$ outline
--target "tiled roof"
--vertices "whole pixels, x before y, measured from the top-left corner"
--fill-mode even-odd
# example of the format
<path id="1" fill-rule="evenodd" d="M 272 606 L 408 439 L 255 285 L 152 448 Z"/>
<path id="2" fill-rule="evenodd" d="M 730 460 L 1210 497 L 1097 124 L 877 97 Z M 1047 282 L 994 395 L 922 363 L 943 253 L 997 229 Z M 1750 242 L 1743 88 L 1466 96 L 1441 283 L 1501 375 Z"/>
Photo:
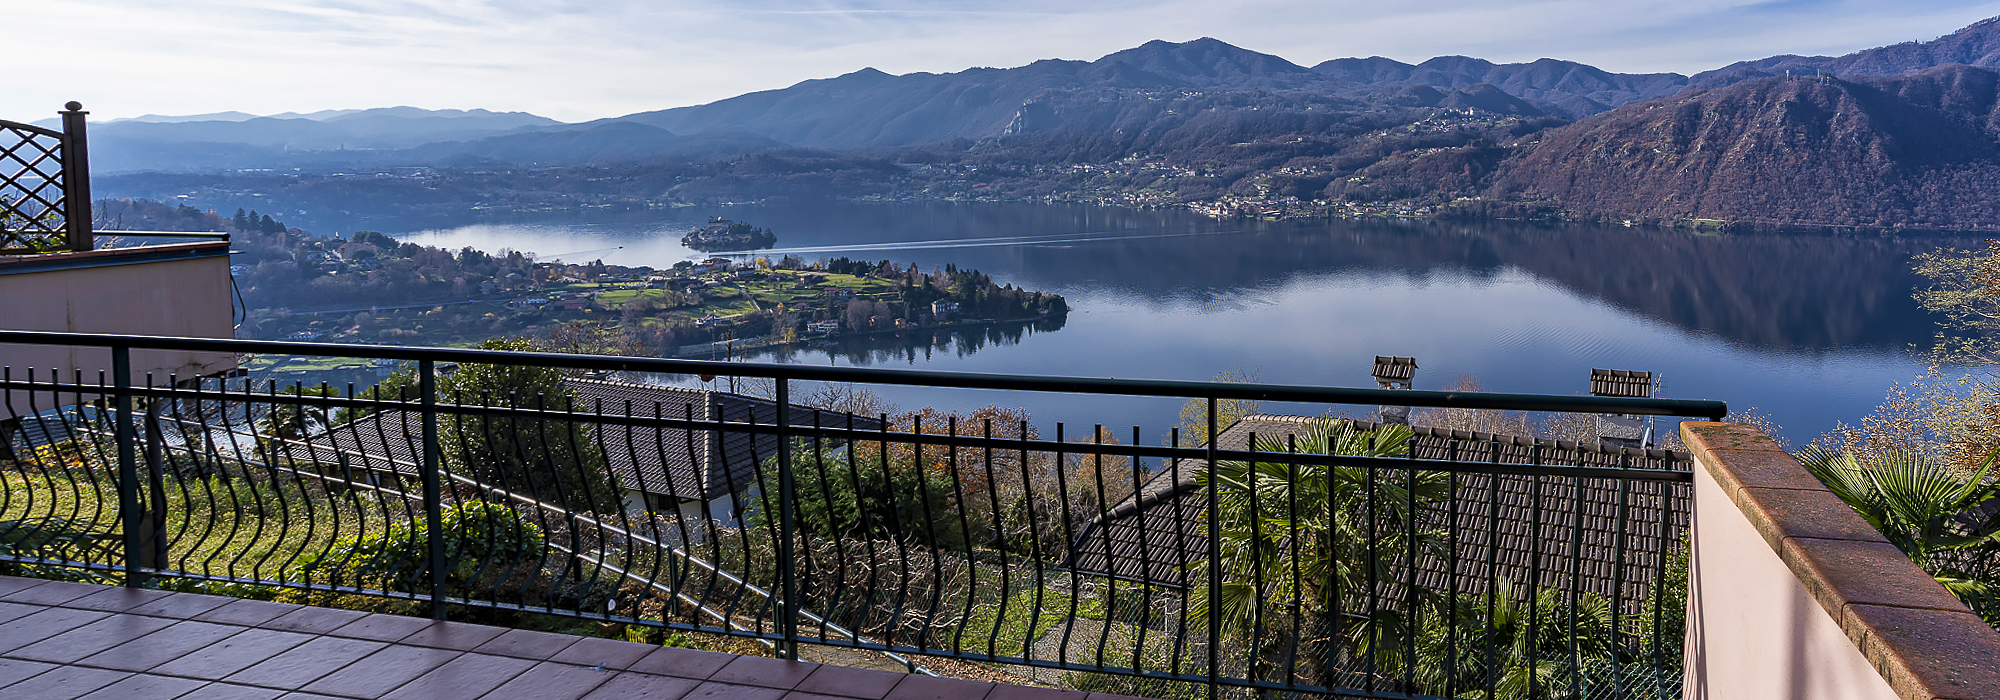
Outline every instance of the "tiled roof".
<path id="1" fill-rule="evenodd" d="M 1609 595 L 1614 579 L 1623 576 L 1625 602 L 1641 600 L 1657 569 L 1661 529 L 1671 542 L 1687 530 L 1688 487 L 1684 482 L 1630 481 L 1621 495 L 1619 481 L 1546 476 L 1539 479 L 1539 511 L 1536 507 L 1537 478 L 1527 476 L 1462 474 L 1457 477 L 1455 527 L 1448 505 L 1427 512 L 1428 527 L 1445 530 L 1454 539 L 1460 590 L 1484 591 L 1489 553 L 1494 560 L 1493 574 L 1518 582 L 1528 581 L 1538 552 L 1543 585 L 1567 584 L 1566 573 L 1575 565 L 1582 590 Z M 1084 529 L 1072 544 L 1065 566 L 1076 571 L 1182 587 L 1198 583 L 1202 574 L 1188 571 L 1188 564 L 1204 559 L 1208 541 L 1201 534 L 1208 498 L 1195 479 L 1206 464 L 1183 460 L 1164 469 Z M 1472 462 L 1687 469 L 1691 457 L 1685 452 L 1603 448 L 1569 442 L 1415 427 L 1415 457 Z M 1221 450 L 1248 450 L 1251 436 L 1272 437 L 1295 435 L 1314 420 L 1306 417 L 1261 415 L 1244 418 L 1223 432 L 1216 443 Z M 1428 558 L 1419 565 L 1419 583 L 1443 590 L 1446 562 Z M 1626 511 L 1624 571 L 1617 571 L 1616 533 L 1621 497 Z M 1355 420 L 1356 427 L 1374 431 L 1380 424 Z"/>
<path id="2" fill-rule="evenodd" d="M 600 443 L 611 470 L 626 488 L 678 498 L 708 500 L 742 490 L 756 481 L 757 464 L 773 455 L 779 443 L 775 435 L 602 423 L 596 426 L 594 437 Z M 588 420 L 590 415 L 648 417 L 776 424 L 777 412 L 774 401 L 736 394 L 586 379 L 566 379 L 564 383 L 578 394 L 578 414 Z M 382 471 L 414 472 L 421 455 L 421 413 L 384 409 L 309 439 L 312 461 Z M 847 426 L 847 416 L 794 404 L 792 425 Z M 880 428 L 879 419 L 854 417 L 854 428 L 871 430 Z"/>

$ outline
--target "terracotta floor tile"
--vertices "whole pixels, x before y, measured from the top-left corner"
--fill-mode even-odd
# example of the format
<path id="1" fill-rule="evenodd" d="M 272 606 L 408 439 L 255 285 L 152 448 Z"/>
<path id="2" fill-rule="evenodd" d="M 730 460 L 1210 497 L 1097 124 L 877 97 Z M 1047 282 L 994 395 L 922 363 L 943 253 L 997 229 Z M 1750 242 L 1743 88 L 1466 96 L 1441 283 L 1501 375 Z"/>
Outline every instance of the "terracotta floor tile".
<path id="1" fill-rule="evenodd" d="M 115 614 L 108 617 L 8 652 L 12 657 L 61 663 L 73 663 L 116 646 L 132 641 L 174 624 L 173 620 L 133 615 Z"/>
<path id="2" fill-rule="evenodd" d="M 59 605 L 92 594 L 106 590 L 107 586 L 61 581 L 49 581 L 40 585 L 13 592 L 6 595 L 6 599 L 13 602 L 46 605 Z"/>
<path id="3" fill-rule="evenodd" d="M 536 660 L 545 660 L 551 658 L 576 642 L 578 637 L 538 631 L 514 629 L 505 632 L 473 650 L 481 653 L 496 654 Z"/>
<path id="4" fill-rule="evenodd" d="M 626 672 L 618 674 L 583 698 L 583 700 L 679 700 L 701 683 L 695 680 Z"/>
<path id="5" fill-rule="evenodd" d="M 325 693 L 336 693 L 371 698 L 379 697 L 446 664 L 464 653 L 456 650 L 405 646 L 390 646 L 306 685 L 303 690 Z"/>
<path id="6" fill-rule="evenodd" d="M 245 628 L 203 622 L 183 621 L 142 638 L 113 647 L 83 660 L 82 665 L 133 671 L 143 671 L 186 655 L 243 632 Z"/>
<path id="7" fill-rule="evenodd" d="M 45 584 L 47 580 L 8 576 L 0 576 L 0 596 L 5 596 L 24 589 Z"/>
<path id="8" fill-rule="evenodd" d="M 167 596 L 130 608 L 127 613 L 185 619 L 191 618 L 231 603 L 234 599 L 218 596 L 183 593 L 174 593 Z"/>
<path id="9" fill-rule="evenodd" d="M 12 684 L 58 667 L 54 664 L 14 659 L 0 659 L 0 688 L 4 688 Z"/>
<path id="10" fill-rule="evenodd" d="M 63 606 L 113 612 L 125 612 L 134 607 L 173 595 L 172 592 L 149 589 L 139 589 L 120 587 L 110 587 L 68 602 Z"/>
<path id="11" fill-rule="evenodd" d="M 203 681 L 166 676 L 139 674 L 129 676 L 122 680 L 83 696 L 78 700 L 164 700 L 179 697 L 207 684 Z"/>
<path id="12" fill-rule="evenodd" d="M 218 682 L 203 686 L 177 700 L 273 700 L 287 691 L 223 683 Z"/>
<path id="13" fill-rule="evenodd" d="M 706 679 L 735 659 L 734 655 L 669 647 L 662 647 L 630 665 L 629 670 L 701 680 Z"/>
<path id="14" fill-rule="evenodd" d="M 151 673 L 198 678 L 220 679 L 282 653 L 311 639 L 308 635 L 279 631 L 250 629 L 199 649 L 150 669 Z"/>
<path id="15" fill-rule="evenodd" d="M 0 653 L 5 653 L 108 617 L 109 613 L 61 608 L 47 608 L 41 611 L 0 624 Z"/>
<path id="16" fill-rule="evenodd" d="M 70 666 L 62 666 L 4 688 L 6 697 L 39 700 L 71 700 L 119 681 L 132 674 L 125 672 Z"/>
<path id="17" fill-rule="evenodd" d="M 779 689 L 726 683 L 704 682 L 686 695 L 682 700 L 781 700 L 788 691 Z"/>
<path id="18" fill-rule="evenodd" d="M 299 632 L 310 634 L 325 634 L 367 617 L 367 613 L 349 610 L 329 608 L 305 607 L 258 624 L 259 628 Z"/>
<path id="19" fill-rule="evenodd" d="M 0 624 L 47 608 L 42 606 L 0 601 Z"/>
<path id="20" fill-rule="evenodd" d="M 1006 684 L 997 684 L 986 700 L 1086 700 L 1086 693 L 1077 691 Z"/>
<path id="21" fill-rule="evenodd" d="M 258 625 L 301 608 L 300 606 L 255 600 L 235 600 L 203 613 L 192 616 L 192 619 L 211 622 L 252 626 Z"/>
<path id="22" fill-rule="evenodd" d="M 509 657 L 478 654 L 465 654 L 402 686 L 385 696 L 385 700 L 472 700 L 503 684 L 534 666 L 535 662 Z"/>
<path id="23" fill-rule="evenodd" d="M 345 698 L 302 692 L 292 692 L 279 697 L 278 700 L 349 700 Z"/>
<path id="24" fill-rule="evenodd" d="M 712 681 L 747 684 L 788 690 L 792 689 L 820 668 L 820 664 L 761 657 L 742 656 L 737 658 L 708 678 Z"/>
<path id="25" fill-rule="evenodd" d="M 329 633 L 338 636 L 349 637 L 388 642 L 395 642 L 427 628 L 435 621 L 429 619 L 377 613 L 368 615 L 343 626 Z"/>
<path id="26" fill-rule="evenodd" d="M 427 626 L 403 638 L 399 643 L 462 650 L 471 650 L 489 641 L 507 631 L 503 628 L 456 622 L 432 622 Z"/>
<path id="27" fill-rule="evenodd" d="M 843 696 L 826 695 L 793 690 L 787 693 L 782 700 L 851 700 L 853 699 Z"/>
<path id="28" fill-rule="evenodd" d="M 295 689 L 303 688 L 321 677 L 343 668 L 386 647 L 382 642 L 334 637 L 318 637 L 224 678 L 230 682 L 254 685 Z"/>
<path id="29" fill-rule="evenodd" d="M 549 660 L 585 666 L 599 666 L 622 670 L 661 647 L 599 638 L 582 638 Z"/>
<path id="30" fill-rule="evenodd" d="M 607 681 L 619 672 L 544 661 L 483 696 L 481 700 L 577 700 Z"/>
<path id="31" fill-rule="evenodd" d="M 887 696 L 888 700 L 981 700 L 991 691 L 995 684 L 910 674 Z"/>
<path id="32" fill-rule="evenodd" d="M 909 674 L 867 669 L 860 669 L 829 665 L 821 667 L 794 687 L 796 691 L 878 700 L 887 696 L 890 691 Z"/>

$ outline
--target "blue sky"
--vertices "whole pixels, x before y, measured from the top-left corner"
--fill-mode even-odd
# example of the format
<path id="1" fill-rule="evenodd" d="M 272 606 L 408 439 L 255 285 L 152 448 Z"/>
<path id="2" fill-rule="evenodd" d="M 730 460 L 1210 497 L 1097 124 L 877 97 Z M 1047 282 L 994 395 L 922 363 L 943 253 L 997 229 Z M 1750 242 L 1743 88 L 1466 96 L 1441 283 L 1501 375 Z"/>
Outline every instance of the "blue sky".
<path id="1" fill-rule="evenodd" d="M 1154 39 L 1181 41 L 1208 36 L 1307 65 L 1338 57 L 1380 55 L 1411 62 L 1452 53 L 1508 62 L 1550 57 L 1581 61 L 1619 72 L 1694 72 L 1772 54 L 1840 54 L 1884 44 L 1933 38 L 2000 12 L 2000 2 L 1843 2 L 1817 1 L 1433 0 L 1420 5 L 1372 0 L 1110 0 L 916 1 L 432 0 L 174 0 L 65 0 L 10 4 L 0 39 L 17 68 L 0 94 L 0 118 L 28 121 L 50 116 L 65 100 L 82 100 L 97 118 L 238 111 L 262 114 L 401 105 L 526 111 L 572 121 L 693 104 L 871 67 L 895 73 L 1017 66 L 1042 58 L 1091 59 Z M 35 66 L 39 80 L 24 82 L 22 65 Z"/>

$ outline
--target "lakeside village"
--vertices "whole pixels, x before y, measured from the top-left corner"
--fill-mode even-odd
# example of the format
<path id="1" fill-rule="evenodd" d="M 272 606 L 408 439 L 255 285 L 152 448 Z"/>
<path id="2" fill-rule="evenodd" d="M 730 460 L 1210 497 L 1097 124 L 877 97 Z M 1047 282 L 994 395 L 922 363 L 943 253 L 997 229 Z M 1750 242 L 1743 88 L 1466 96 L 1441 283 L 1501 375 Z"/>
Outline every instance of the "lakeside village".
<path id="1" fill-rule="evenodd" d="M 380 232 L 359 232 L 348 238 L 323 237 L 280 225 L 237 228 L 221 218 L 238 250 L 231 268 L 248 307 L 237 337 L 300 341 L 469 346 L 491 337 L 529 337 L 549 351 L 724 359 L 758 347 L 817 343 L 847 336 L 1042 320 L 1067 315 L 1063 297 L 994 283 L 987 274 L 950 265 L 928 271 L 888 261 L 869 262 L 837 258 L 809 262 L 794 256 L 682 261 L 668 268 L 540 261 L 520 251 L 447 250 L 398 241 Z M 246 364 L 253 377 L 282 381 L 371 384 L 394 369 L 392 364 L 369 365 L 291 357 L 259 357 Z"/>

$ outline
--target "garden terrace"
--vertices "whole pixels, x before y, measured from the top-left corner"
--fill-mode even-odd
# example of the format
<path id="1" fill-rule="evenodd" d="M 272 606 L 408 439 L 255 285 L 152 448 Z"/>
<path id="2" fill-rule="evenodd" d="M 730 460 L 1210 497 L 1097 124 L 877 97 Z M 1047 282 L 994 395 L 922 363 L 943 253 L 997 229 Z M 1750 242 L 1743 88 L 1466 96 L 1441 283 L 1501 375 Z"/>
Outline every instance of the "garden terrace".
<path id="1" fill-rule="evenodd" d="M 0 331 L 0 342 L 109 349 L 114 363 L 144 349 L 403 360 L 417 364 L 411 400 L 384 400 L 363 392 L 240 386 L 110 370 L 97 377 L 11 371 L 0 385 L 16 414 L 67 440 L 26 449 L 0 472 L 9 571 L 156 588 L 226 590 L 332 606 L 445 617 L 535 615 L 674 633 L 695 632 L 760 640 L 793 657 L 806 644 L 892 654 L 915 665 L 970 661 L 1071 690 L 1188 698 L 1267 693 L 1393 697 L 1491 695 L 1518 681 L 1532 697 L 1666 697 L 1680 694 L 1678 534 L 1685 515 L 1683 455 L 1607 451 L 1349 421 L 1259 418 L 1227 433 L 1219 401 L 1269 401 L 1320 414 L 1340 405 L 1721 417 L 1720 402 L 960 374 L 474 350 Z M 823 383 L 912 386 L 969 394 L 963 405 L 1007 404 L 1007 393 L 1052 392 L 1104 400 L 1192 402 L 1216 444 L 1186 445 L 1170 427 L 1053 432 L 1006 411 L 853 416 L 799 399 Z M 749 474 L 727 512 L 708 500 L 691 509 L 618 499 L 633 453 L 700 440 L 747 445 Z M 588 372 L 769 378 L 771 414 L 675 411 L 635 398 L 632 410 L 581 410 L 562 378 Z M 1102 550 L 1103 568 L 1065 562 L 1104 531 L 1121 500 L 1159 483 L 1177 484 L 1176 508 L 1134 508 L 1178 535 L 1182 576 L 1118 575 L 1129 552 Z M 397 413 L 403 427 L 347 449 L 315 449 L 362 412 Z M 416 466 L 358 474 L 352 467 L 377 457 Z M 1555 503 L 1576 492 L 1598 494 L 1577 507 Z M 1276 449 L 1246 435 L 1287 435 Z"/>

